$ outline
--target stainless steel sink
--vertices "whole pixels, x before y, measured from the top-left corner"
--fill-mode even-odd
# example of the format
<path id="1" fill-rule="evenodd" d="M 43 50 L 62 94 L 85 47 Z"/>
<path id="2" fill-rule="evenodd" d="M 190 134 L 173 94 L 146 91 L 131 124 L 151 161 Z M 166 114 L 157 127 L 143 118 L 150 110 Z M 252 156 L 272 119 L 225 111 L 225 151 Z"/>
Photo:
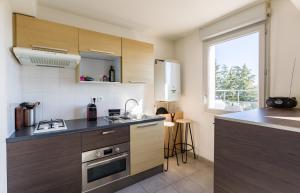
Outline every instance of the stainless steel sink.
<path id="1" fill-rule="evenodd" d="M 106 120 L 110 121 L 123 122 L 123 123 L 128 122 L 135 121 L 144 120 L 150 118 L 151 118 L 151 116 L 145 115 L 144 115 L 140 117 L 134 116 L 108 116 L 107 115 Z"/>

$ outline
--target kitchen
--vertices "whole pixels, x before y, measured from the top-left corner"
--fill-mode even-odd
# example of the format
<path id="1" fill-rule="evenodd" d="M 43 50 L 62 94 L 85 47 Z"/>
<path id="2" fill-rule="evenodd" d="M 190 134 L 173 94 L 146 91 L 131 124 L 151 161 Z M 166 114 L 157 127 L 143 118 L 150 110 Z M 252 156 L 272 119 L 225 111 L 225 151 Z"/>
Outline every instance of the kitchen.
<path id="1" fill-rule="evenodd" d="M 297 137 L 299 129 L 297 108 L 285 110 L 246 110 L 267 107 L 265 100 L 272 96 L 289 96 L 289 100 L 296 101 L 292 96 L 299 96 L 299 90 L 295 84 L 298 80 L 297 73 L 298 41 L 297 37 L 300 27 L 296 22 L 300 17 L 297 0 L 286 1 L 282 0 L 264 1 L 247 0 L 243 2 L 234 0 L 228 4 L 215 1 L 210 2 L 172 3 L 171 9 L 178 21 L 174 20 L 174 16 L 164 13 L 169 4 L 154 2 L 143 2 L 128 0 L 123 2 L 91 1 L 85 4 L 80 1 L 30 0 L 27 4 L 20 0 L 2 0 L 0 5 L 1 11 L 1 22 L 6 27 L 1 29 L 1 77 L 1 108 L 1 160 L 0 192 L 138 192 L 142 193 L 157 192 L 203 192 L 207 193 L 236 192 L 240 193 L 257 192 L 296 192 L 298 175 L 293 171 L 298 171 Z M 259 42 L 258 62 L 248 66 L 257 77 L 253 82 L 253 87 L 237 89 L 238 96 L 230 96 L 230 92 L 220 82 L 221 87 L 212 94 L 210 86 L 219 83 L 210 72 L 219 66 L 209 67 L 212 57 L 217 61 L 221 55 L 223 43 L 242 36 L 246 38 L 251 31 L 260 38 L 251 40 Z M 256 154 L 244 142 L 271 152 L 267 147 L 276 146 L 289 162 L 286 166 L 280 158 L 276 164 L 270 161 L 279 154 L 265 154 L 253 160 L 248 157 Z M 271 137 L 286 141 L 287 136 L 294 144 L 282 142 L 289 150 L 273 144 Z M 241 123 L 255 126 L 256 133 L 266 139 L 257 137 Z M 270 175 L 277 183 L 276 190 L 272 189 L 269 181 L 263 181 Z M 279 166 L 285 169 L 271 173 L 263 166 L 268 166 L 275 171 Z M 249 166 L 233 159 L 249 160 Z M 234 111 L 246 111 L 241 113 L 225 114 Z M 136 13 L 129 8 L 137 6 Z M 249 57 L 242 54 L 243 50 L 240 46 L 241 57 Z M 232 143 L 232 137 L 241 138 Z M 283 178 L 274 178 L 275 173 Z M 234 172 L 226 168 L 236 168 Z M 249 134 L 248 139 L 242 131 Z M 266 69 L 267 74 L 260 73 Z M 281 133 L 277 129 L 287 131 Z M 254 48 L 250 53 L 256 53 Z M 227 47 L 227 54 L 231 48 Z"/>

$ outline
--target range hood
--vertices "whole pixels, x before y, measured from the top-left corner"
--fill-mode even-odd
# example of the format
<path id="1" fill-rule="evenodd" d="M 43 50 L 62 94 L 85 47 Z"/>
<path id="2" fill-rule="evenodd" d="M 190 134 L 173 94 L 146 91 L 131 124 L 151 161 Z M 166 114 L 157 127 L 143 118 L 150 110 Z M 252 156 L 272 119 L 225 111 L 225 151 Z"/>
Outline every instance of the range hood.
<path id="1" fill-rule="evenodd" d="M 15 55 L 21 64 L 28 65 L 32 65 L 49 67 L 66 68 L 74 68 L 80 63 L 81 57 L 82 56 L 78 55 L 64 53 L 49 51 L 33 49 L 27 48 L 15 47 L 14 46 L 13 51 Z"/>

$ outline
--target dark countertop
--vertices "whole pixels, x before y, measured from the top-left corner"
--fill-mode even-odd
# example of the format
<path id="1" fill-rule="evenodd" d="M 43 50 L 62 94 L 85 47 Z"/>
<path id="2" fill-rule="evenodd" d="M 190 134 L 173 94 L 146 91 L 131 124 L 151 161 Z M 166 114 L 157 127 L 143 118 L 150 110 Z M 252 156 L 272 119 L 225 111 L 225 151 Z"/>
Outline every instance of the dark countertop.
<path id="1" fill-rule="evenodd" d="M 15 131 L 11 136 L 6 139 L 6 142 L 9 143 L 26 140 L 41 138 L 69 133 L 73 133 L 84 132 L 102 129 L 117 128 L 115 127 L 129 126 L 135 124 L 137 124 L 151 122 L 164 120 L 165 118 L 161 116 L 150 116 L 145 119 L 128 121 L 129 122 L 113 121 L 109 121 L 103 117 L 98 117 L 97 121 L 87 121 L 87 119 L 81 119 L 67 120 L 65 121 L 68 129 L 54 132 L 52 132 L 36 134 L 33 133 L 34 129 L 34 127 L 30 127 Z"/>
<path id="2" fill-rule="evenodd" d="M 214 116 L 216 117 L 214 118 L 220 119 L 238 122 L 256 125 L 269 127 L 284 130 L 296 132 L 300 132 L 300 109 L 292 108 L 294 109 L 285 109 L 265 108 L 260 108 L 262 109 L 258 109 L 241 112 Z"/>

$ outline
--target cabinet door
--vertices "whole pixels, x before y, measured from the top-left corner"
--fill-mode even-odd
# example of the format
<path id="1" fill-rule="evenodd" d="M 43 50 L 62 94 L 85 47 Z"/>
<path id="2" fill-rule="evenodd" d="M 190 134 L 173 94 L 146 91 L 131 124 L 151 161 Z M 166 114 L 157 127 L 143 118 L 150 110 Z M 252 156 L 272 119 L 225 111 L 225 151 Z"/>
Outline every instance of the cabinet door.
<path id="1" fill-rule="evenodd" d="M 78 29 L 76 28 L 39 19 L 33 17 L 17 14 L 15 14 L 15 24 L 14 28 L 15 32 L 14 37 L 14 46 L 19 47 L 34 48 L 32 47 L 42 48 L 46 48 L 56 50 L 65 51 L 69 53 L 78 54 Z"/>
<path id="2" fill-rule="evenodd" d="M 123 38 L 122 41 L 122 79 L 124 83 L 153 83 L 154 79 L 154 52 L 153 45 L 151 44 L 133 40 Z"/>
<path id="3" fill-rule="evenodd" d="M 88 51 L 111 54 L 117 56 L 121 56 L 121 37 L 114 36 L 97 32 L 96 32 L 80 29 L 79 32 L 79 50 L 82 51 Z"/>
<path id="4" fill-rule="evenodd" d="M 131 176 L 147 170 L 163 164 L 164 158 L 164 143 L 163 122 L 161 121 L 159 122 L 153 122 L 135 125 L 132 125 L 130 129 L 130 142 Z"/>
<path id="5" fill-rule="evenodd" d="M 64 135 L 33 140 L 10 143 L 7 144 L 7 177 L 8 193 L 66 193 L 64 192 L 73 193 L 81 193 L 81 141 L 80 134 L 71 134 L 69 135 Z"/>

